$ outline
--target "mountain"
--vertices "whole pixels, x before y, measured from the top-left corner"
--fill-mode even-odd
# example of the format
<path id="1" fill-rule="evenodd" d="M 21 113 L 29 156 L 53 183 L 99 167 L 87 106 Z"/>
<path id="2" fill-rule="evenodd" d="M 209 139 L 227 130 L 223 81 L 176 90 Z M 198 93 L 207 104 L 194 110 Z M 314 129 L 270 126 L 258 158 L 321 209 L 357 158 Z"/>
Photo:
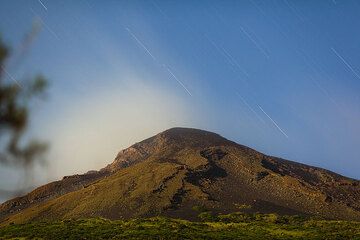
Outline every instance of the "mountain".
<path id="1" fill-rule="evenodd" d="M 327 170 L 265 155 L 252 149 L 228 140 L 217 134 L 201 130 L 186 128 L 172 128 L 119 152 L 114 161 L 100 171 L 91 171 L 85 174 L 65 177 L 59 181 L 53 182 L 38 188 L 26 195 L 8 201 L 0 205 L 0 222 L 4 224 L 12 222 L 18 223 L 36 220 L 54 220 L 72 218 L 94 217 L 99 216 L 112 219 L 153 216 L 158 215 L 188 219 L 196 219 L 199 209 L 206 209 L 215 213 L 227 213 L 240 211 L 286 214 L 314 215 L 330 219 L 360 220 L 360 181 L 345 177 Z"/>

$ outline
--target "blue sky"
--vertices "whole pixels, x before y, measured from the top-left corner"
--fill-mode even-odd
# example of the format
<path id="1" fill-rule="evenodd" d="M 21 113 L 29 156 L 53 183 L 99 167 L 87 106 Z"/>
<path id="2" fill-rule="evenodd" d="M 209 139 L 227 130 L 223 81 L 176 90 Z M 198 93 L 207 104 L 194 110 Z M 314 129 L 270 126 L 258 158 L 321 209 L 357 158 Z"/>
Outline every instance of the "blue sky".
<path id="1" fill-rule="evenodd" d="M 34 21 L 40 22 L 43 27 L 19 68 L 8 68 L 9 72 L 18 78 L 41 72 L 51 81 L 47 102 L 39 102 L 34 114 L 31 134 L 49 140 L 52 145 L 49 158 L 50 165 L 54 166 L 47 179 L 51 180 L 66 174 L 85 171 L 90 168 L 99 168 L 112 160 L 118 150 L 169 127 L 184 126 L 207 129 L 265 153 L 324 168 L 359 179 L 360 159 L 360 47 L 360 31 L 357 24 L 360 20 L 360 3 L 356 1 L 259 1 L 255 0 L 237 1 L 104 1 L 87 0 L 71 1 L 32 0 L 26 1 L 2 0 L 0 4 L 0 30 L 3 39 L 15 52 Z M 89 154 L 89 146 L 98 151 Z"/>

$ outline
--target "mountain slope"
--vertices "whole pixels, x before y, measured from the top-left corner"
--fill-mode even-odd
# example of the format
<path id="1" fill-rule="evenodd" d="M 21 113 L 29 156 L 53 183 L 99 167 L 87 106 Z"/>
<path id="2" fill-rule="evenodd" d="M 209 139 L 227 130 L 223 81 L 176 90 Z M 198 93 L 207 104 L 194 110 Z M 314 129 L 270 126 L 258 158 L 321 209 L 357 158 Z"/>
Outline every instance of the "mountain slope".
<path id="1" fill-rule="evenodd" d="M 214 133 L 195 129 L 172 128 L 120 152 L 114 162 L 99 171 L 64 179 L 45 191 L 43 187 L 21 198 L 24 204 L 17 204 L 20 199 L 11 200 L 0 206 L 1 216 L 3 223 L 37 220 L 89 217 L 100 216 L 113 219 L 160 215 L 193 219 L 198 213 L 193 209 L 199 207 L 208 209 L 216 213 L 227 213 L 237 211 L 245 206 L 249 212 L 276 212 L 280 214 L 295 214 L 318 215 L 326 218 L 356 220 L 360 220 L 360 181 L 347 178 L 326 170 L 264 155 L 247 147 L 232 142 Z"/>

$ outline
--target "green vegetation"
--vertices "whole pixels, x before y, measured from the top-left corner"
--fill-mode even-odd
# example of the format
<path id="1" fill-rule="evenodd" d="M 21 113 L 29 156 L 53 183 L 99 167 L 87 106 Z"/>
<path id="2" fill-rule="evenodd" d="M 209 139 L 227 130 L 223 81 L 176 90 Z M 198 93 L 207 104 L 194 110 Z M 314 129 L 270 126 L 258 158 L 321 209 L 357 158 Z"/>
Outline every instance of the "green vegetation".
<path id="1" fill-rule="evenodd" d="M 234 204 L 237 209 L 251 209 L 251 205 L 245 204 L 241 204 L 235 203 L 237 204 Z"/>
<path id="2" fill-rule="evenodd" d="M 360 222 L 338 221 L 331 221 L 311 219 L 295 216 L 279 216 L 275 214 L 252 214 L 236 213 L 225 215 L 214 216 L 207 212 L 211 216 L 211 221 L 193 222 L 183 220 L 158 217 L 143 219 L 122 220 L 112 221 L 100 218 L 73 220 L 69 220 L 50 222 L 36 222 L 25 224 L 13 224 L 0 228 L 0 239 L 252 239 L 325 239 L 360 239 Z"/>

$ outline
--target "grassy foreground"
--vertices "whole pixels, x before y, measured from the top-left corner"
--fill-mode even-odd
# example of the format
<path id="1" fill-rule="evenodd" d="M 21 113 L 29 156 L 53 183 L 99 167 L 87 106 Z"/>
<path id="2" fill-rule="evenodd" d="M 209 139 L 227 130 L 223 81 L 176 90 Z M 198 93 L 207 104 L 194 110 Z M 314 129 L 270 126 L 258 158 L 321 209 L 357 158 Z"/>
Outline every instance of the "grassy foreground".
<path id="1" fill-rule="evenodd" d="M 160 217 L 141 219 L 111 221 L 106 219 L 98 218 L 49 222 L 36 222 L 25 224 L 14 224 L 0 228 L 0 239 L 250 239 L 252 240 L 259 239 L 263 240 L 268 239 L 360 239 L 360 222 L 315 220 L 313 219 L 305 219 L 298 217 L 281 217 L 274 214 L 256 214 L 252 215 L 240 213 L 236 213 L 227 215 L 221 215 L 214 217 L 206 212 L 199 215 L 203 220 L 203 222 L 192 222 L 184 220 L 172 219 Z"/>

